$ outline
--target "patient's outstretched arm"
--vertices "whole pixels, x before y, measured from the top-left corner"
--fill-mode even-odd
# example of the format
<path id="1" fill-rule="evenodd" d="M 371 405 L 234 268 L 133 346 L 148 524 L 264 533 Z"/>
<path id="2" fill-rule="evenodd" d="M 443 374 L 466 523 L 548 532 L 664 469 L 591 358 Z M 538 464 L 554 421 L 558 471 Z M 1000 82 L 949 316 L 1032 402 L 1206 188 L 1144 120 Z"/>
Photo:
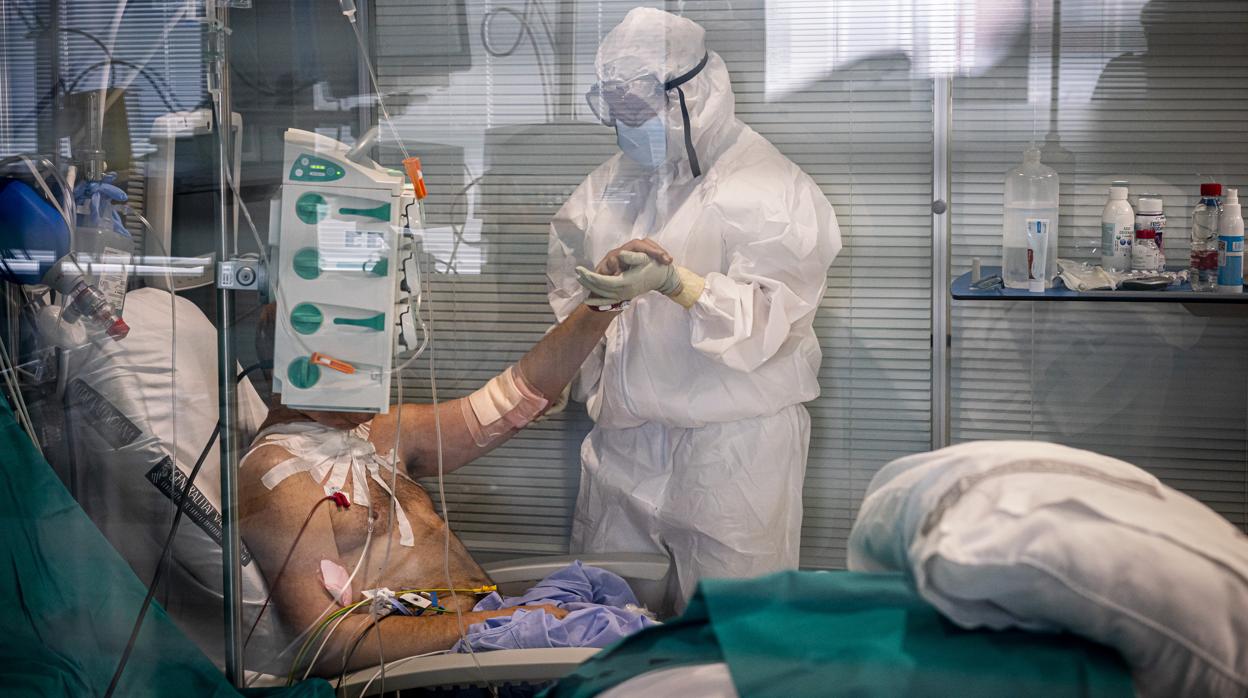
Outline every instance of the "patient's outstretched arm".
<path id="1" fill-rule="evenodd" d="M 464 397 L 439 403 L 437 410 L 431 405 L 408 403 L 372 420 L 372 439 L 379 453 L 389 453 L 394 443 L 395 426 L 402 414 L 402 434 L 399 451 L 409 473 L 416 478 L 436 474 L 438 467 L 437 431 L 441 432 L 443 472 L 450 472 L 492 450 L 519 432 L 510 428 L 480 446 L 465 418 Z M 540 341 L 518 361 L 518 369 L 529 386 L 553 403 L 578 371 L 581 365 L 603 336 L 615 313 L 593 311 L 581 306 Z"/>

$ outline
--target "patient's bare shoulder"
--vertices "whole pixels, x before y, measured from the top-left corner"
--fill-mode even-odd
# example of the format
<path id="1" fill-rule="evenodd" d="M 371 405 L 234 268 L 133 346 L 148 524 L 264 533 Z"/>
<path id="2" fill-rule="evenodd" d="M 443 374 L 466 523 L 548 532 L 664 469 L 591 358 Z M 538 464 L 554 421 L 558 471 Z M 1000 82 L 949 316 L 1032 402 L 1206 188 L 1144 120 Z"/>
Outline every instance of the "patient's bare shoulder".
<path id="1" fill-rule="evenodd" d="M 323 496 L 321 489 L 311 478 L 286 478 L 277 488 L 271 489 L 262 482 L 263 476 L 275 467 L 293 456 L 285 447 L 273 442 L 260 439 L 251 445 L 240 461 L 239 476 L 239 500 L 241 513 L 245 518 L 258 509 L 280 505 L 286 508 L 308 500 L 315 500 Z"/>

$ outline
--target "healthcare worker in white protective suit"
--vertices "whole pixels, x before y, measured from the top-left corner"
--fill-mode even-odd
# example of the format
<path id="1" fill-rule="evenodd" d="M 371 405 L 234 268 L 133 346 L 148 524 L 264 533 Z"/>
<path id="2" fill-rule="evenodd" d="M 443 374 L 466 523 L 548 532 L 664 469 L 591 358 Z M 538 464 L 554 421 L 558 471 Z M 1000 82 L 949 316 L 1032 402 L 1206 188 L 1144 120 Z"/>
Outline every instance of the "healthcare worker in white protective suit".
<path id="1" fill-rule="evenodd" d="M 582 474 L 572 533 L 572 552 L 667 552 L 674 560 L 682 607 L 701 577 L 745 577 L 798 565 L 804 475 L 811 423 L 803 403 L 818 396 L 821 349 L 811 326 L 826 285 L 826 271 L 842 246 L 834 210 L 812 179 L 734 115 L 734 98 L 725 62 L 704 46 L 704 30 L 692 21 L 653 9 L 637 8 L 606 36 L 596 56 L 597 83 L 588 96 L 595 115 L 616 128 L 621 152 L 600 166 L 581 184 L 552 221 L 547 272 L 551 305 L 561 322 L 582 302 L 620 313 L 600 347 L 584 364 L 575 397 L 585 401 L 596 425 L 582 446 Z M 626 244 L 635 249 L 656 245 L 669 252 L 670 266 L 629 251 L 607 254 Z M 608 255 L 602 276 L 588 271 Z"/>

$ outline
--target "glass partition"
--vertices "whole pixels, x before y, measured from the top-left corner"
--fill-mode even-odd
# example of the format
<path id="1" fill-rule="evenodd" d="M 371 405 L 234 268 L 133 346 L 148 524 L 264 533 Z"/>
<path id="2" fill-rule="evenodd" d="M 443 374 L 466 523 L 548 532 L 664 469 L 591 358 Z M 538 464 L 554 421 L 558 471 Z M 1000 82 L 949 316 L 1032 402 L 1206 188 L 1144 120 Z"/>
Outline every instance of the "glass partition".
<path id="1" fill-rule="evenodd" d="M 265 599 L 265 581 L 248 547 L 231 544 L 231 493 L 221 485 L 222 451 L 252 436 L 264 418 L 265 404 L 246 378 L 240 380 L 227 428 L 219 429 L 218 340 L 239 326 L 254 326 L 255 297 L 230 308 L 212 286 L 221 249 L 256 266 L 257 238 L 235 226 L 238 214 L 222 194 L 224 170 L 238 183 L 243 134 L 236 114 L 228 144 L 220 146 L 210 87 L 216 88 L 211 31 L 217 10 L 199 3 L 21 2 L 0 5 L 0 217 L 3 227 L 5 433 L 9 443 L 0 448 L 6 487 L 7 595 L 18 610 L 5 621 L 5 643 L 24 651 L 46 689 L 97 695 L 132 695 L 151 685 L 195 686 L 206 693 L 228 685 L 219 668 L 228 662 L 226 596 L 235 595 L 251 619 Z M 251 349 L 222 361 L 231 389 L 242 364 L 256 363 Z M 238 558 L 240 574 L 227 583 L 228 557 Z"/>
<path id="2" fill-rule="evenodd" d="M 1230 189 L 1248 179 L 1248 149 L 1243 134 L 1246 17 L 1239 6 L 1154 0 L 1147 2 L 1057 2 L 1033 5 L 1024 32 L 1000 65 L 985 75 L 956 78 L 953 88 L 951 243 L 953 274 L 969 271 L 972 258 L 999 265 L 1003 173 L 1020 163 L 1028 141 L 1042 146 L 1042 160 L 1060 175 L 1059 254 L 1061 258 L 1100 264 L 1101 215 L 1111 181 L 1128 180 L 1133 203 L 1151 193 L 1163 200 L 1166 223 L 1164 245 L 1169 268 L 1188 267 L 1193 208 L 1199 200 L 1201 183 L 1217 182 Z M 950 431 L 953 441 L 1012 438 L 1049 440 L 1112 455 L 1141 466 L 1244 527 L 1248 492 L 1246 369 L 1240 358 L 1248 327 L 1241 312 L 1165 303 L 982 303 L 953 302 Z"/>
<path id="3" fill-rule="evenodd" d="M 949 284 L 974 264 L 1000 265 L 1005 177 L 1031 142 L 1060 177 L 1057 252 L 1062 261 L 1101 262 L 1101 211 L 1113 180 L 1164 202 L 1168 266 L 1185 268 L 1199 185 L 1248 183 L 1248 10 L 1235 3 L 1156 0 L 899 1 L 713 0 L 644 3 L 672 15 L 635 15 L 636 0 L 346 0 L 119 2 L 108 0 L 17 0 L 0 4 L 0 216 L 4 222 L 3 427 L 15 454 L 0 456 L 13 498 L 31 481 L 42 496 L 5 521 L 18 588 L 83 588 L 96 575 L 115 595 L 64 594 L 71 612 L 54 620 L 63 653 L 82 656 L 83 693 L 117 693 L 185 670 L 204 683 L 278 685 L 317 675 L 385 688 L 378 662 L 464 648 L 491 594 L 525 591 L 516 569 L 552 571 L 583 555 L 627 577 L 640 602 L 665 616 L 679 611 L 700 576 L 752 576 L 780 568 L 845 569 L 848 537 L 871 478 L 892 459 L 978 439 L 1057 441 L 1134 462 L 1248 531 L 1248 370 L 1240 359 L 1248 331 L 1241 305 L 950 300 Z M 671 258 L 619 263 L 652 275 L 630 295 L 587 303 L 593 268 L 635 237 L 655 240 Z"/>

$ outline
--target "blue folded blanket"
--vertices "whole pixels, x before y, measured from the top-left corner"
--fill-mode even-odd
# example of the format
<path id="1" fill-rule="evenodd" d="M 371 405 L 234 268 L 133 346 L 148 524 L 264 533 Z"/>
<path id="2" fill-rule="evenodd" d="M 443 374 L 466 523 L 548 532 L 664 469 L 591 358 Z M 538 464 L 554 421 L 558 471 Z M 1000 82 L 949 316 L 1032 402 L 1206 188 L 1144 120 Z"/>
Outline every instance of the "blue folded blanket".
<path id="1" fill-rule="evenodd" d="M 624 579 L 613 573 L 576 562 L 552 574 L 521 596 L 503 598 L 496 592 L 479 601 L 473 610 L 480 611 L 544 604 L 554 605 L 570 611 L 566 617 L 558 619 L 543 610 L 518 610 L 512 615 L 493 618 L 481 623 L 472 624 L 453 650 L 457 652 L 518 649 L 572 647 L 602 648 L 647 627 L 658 624 L 638 610 L 636 598 Z"/>

